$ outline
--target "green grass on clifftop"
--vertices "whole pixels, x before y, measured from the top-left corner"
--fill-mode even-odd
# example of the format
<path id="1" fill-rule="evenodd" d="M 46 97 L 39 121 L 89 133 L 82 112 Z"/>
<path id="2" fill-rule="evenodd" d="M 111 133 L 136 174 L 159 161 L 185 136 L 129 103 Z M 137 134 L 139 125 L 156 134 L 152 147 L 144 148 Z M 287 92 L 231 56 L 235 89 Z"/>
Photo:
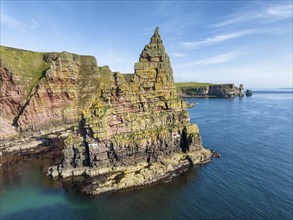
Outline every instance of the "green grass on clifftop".
<path id="1" fill-rule="evenodd" d="M 175 84 L 175 85 L 177 89 L 187 87 L 203 87 L 207 86 L 212 85 L 212 83 L 208 83 L 196 82 L 178 82 L 176 83 Z"/>
<path id="2" fill-rule="evenodd" d="M 14 80 L 18 82 L 23 88 L 26 96 L 28 98 L 33 88 L 38 82 L 42 75 L 45 70 L 50 67 L 49 63 L 46 63 L 43 58 L 46 53 L 36 52 L 6 47 L 4 46 L 0 46 L 0 56 L 2 63 L 2 65 L 12 71 Z"/>

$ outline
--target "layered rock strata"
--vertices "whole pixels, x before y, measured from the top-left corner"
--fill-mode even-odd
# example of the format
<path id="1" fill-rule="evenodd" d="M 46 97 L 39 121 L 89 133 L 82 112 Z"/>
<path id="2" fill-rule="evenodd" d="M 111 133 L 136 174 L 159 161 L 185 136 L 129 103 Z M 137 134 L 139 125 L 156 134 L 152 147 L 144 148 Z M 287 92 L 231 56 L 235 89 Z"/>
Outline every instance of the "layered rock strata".
<path id="1" fill-rule="evenodd" d="M 211 84 L 213 85 L 199 86 L 194 86 L 178 87 L 177 90 L 179 96 L 183 98 L 192 97 L 200 98 L 202 97 L 206 98 L 207 97 L 220 98 L 224 98 L 243 97 L 244 95 L 244 90 L 243 85 L 240 84 L 239 87 L 238 87 L 233 84 Z"/>
<path id="2" fill-rule="evenodd" d="M 65 52 L 59 53 L 39 53 L 3 47 L 1 47 L 0 83 L 1 87 L 0 106 L 0 120 L 2 125 L 0 132 L 0 139 L 3 140 L 27 131 L 42 131 L 46 132 L 59 126 L 63 126 L 74 125 L 80 118 L 82 109 L 92 103 L 92 98 L 100 87 L 100 76 L 95 58 L 88 56 L 81 56 Z"/>
<path id="3" fill-rule="evenodd" d="M 135 72 L 126 76 L 117 72 L 112 72 L 108 66 L 98 67 L 95 58 L 88 56 L 81 56 L 65 52 L 59 53 L 43 53 L 33 54 L 35 62 L 29 65 L 25 63 L 24 70 L 38 69 L 34 75 L 21 73 L 20 69 L 14 68 L 9 56 L 4 55 L 1 64 L 1 85 L 1 119 L 18 134 L 33 133 L 32 138 L 38 133 L 47 135 L 51 132 L 56 132 L 63 137 L 62 133 L 66 132 L 65 146 L 63 150 L 63 158 L 61 164 L 50 168 L 48 172 L 50 176 L 63 178 L 80 175 L 91 176 L 106 176 L 103 180 L 94 184 L 93 193 L 97 193 L 146 184 L 165 177 L 167 172 L 171 172 L 187 164 L 203 163 L 210 160 L 213 152 L 203 148 L 197 125 L 191 124 L 189 116 L 186 110 L 186 102 L 179 99 L 175 88 L 170 60 L 166 52 L 157 27 L 149 43 L 144 48 L 137 63 L 134 67 Z M 118 171 L 122 174 L 115 178 L 116 185 L 111 184 L 112 178 Z M 25 86 L 19 82 L 28 80 L 29 86 Z M 27 52 L 19 51 L 20 55 Z M 127 181 L 133 177 L 133 181 Z M 20 63 L 18 67 L 24 64 Z"/>
<path id="4" fill-rule="evenodd" d="M 64 157 L 60 166 L 49 168 L 49 174 L 53 176 L 66 177 L 80 175 L 88 175 L 93 176 L 97 175 L 108 174 L 105 183 L 99 183 L 99 188 L 103 185 L 106 189 L 93 191 L 97 193 L 112 190 L 106 185 L 111 183 L 111 173 L 122 172 L 131 175 L 140 175 L 136 167 L 147 167 L 147 163 L 159 168 L 152 171 L 153 175 L 140 179 L 131 184 L 126 181 L 124 185 L 112 187 L 124 188 L 142 184 L 162 178 L 166 172 L 174 170 L 187 163 L 199 163 L 208 160 L 211 156 L 211 151 L 202 148 L 198 127 L 190 122 L 189 116 L 186 110 L 186 103 L 178 98 L 174 83 L 172 70 L 169 58 L 165 50 L 157 28 L 155 33 L 140 55 L 139 62 L 135 64 L 135 74 L 127 81 L 120 73 L 113 73 L 106 67 L 100 69 L 104 76 L 103 81 L 109 82 L 103 86 L 90 107 L 83 110 L 79 125 L 76 129 L 76 133 L 68 137 L 65 142 Z M 196 156 L 193 161 L 191 154 L 195 152 Z M 149 168 L 139 170 L 146 172 Z M 167 162 L 166 158 L 173 158 L 177 159 L 171 159 Z"/>
<path id="5" fill-rule="evenodd" d="M 211 151 L 202 147 L 200 150 L 194 151 L 190 151 L 187 153 L 173 153 L 162 158 L 159 161 L 150 163 L 146 162 L 142 162 L 134 165 L 116 167 L 115 169 L 111 168 L 105 168 L 102 170 L 92 169 L 88 169 L 83 172 L 84 176 L 89 176 L 89 183 L 81 185 L 81 191 L 87 194 L 98 194 L 130 188 L 133 187 L 152 184 L 157 182 L 161 180 L 165 182 L 168 182 L 175 176 L 179 173 L 186 171 L 191 164 L 201 164 L 209 162 L 211 159 Z"/>

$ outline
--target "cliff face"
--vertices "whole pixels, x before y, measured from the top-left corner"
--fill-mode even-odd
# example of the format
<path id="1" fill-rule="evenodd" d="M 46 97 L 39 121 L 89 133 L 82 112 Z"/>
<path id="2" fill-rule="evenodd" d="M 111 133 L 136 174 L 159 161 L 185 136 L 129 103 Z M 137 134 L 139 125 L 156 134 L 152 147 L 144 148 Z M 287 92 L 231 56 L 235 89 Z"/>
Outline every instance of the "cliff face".
<path id="1" fill-rule="evenodd" d="M 66 136 L 62 163 L 49 169 L 49 175 L 53 176 L 66 177 L 78 175 L 88 175 L 93 176 L 105 174 L 104 182 L 99 182 L 97 187 L 91 187 L 90 193 L 96 193 L 150 183 L 166 176 L 166 173 L 173 171 L 184 165 L 205 162 L 211 158 L 212 152 L 203 148 L 197 125 L 191 124 L 186 108 L 186 103 L 178 98 L 173 79 L 173 74 L 170 61 L 167 55 L 157 28 L 149 43 L 144 47 L 138 62 L 134 65 L 135 73 L 123 75 L 118 72 L 112 72 L 108 66 L 98 67 L 95 58 L 88 56 L 81 56 L 65 52 L 59 53 L 36 53 L 3 47 L 1 47 L 1 95 L 0 100 L 1 108 L 1 119 L 8 129 L 1 129 L 2 140 L 13 135 L 42 132 L 49 133 L 57 127 L 72 127 L 62 137 Z"/>
<path id="2" fill-rule="evenodd" d="M 67 140 L 67 146 L 64 150 L 64 159 L 58 171 L 64 176 L 71 175 L 75 168 L 81 168 L 85 166 L 101 168 L 106 167 L 129 165 L 133 165 L 142 162 L 156 162 L 161 158 L 174 152 L 193 150 L 201 148 L 201 141 L 197 125 L 190 124 L 185 102 L 179 99 L 177 95 L 174 83 L 172 70 L 169 58 L 164 49 L 158 30 L 156 30 L 154 35 L 151 39 L 150 43 L 146 45 L 140 56 L 139 62 L 135 64 L 135 72 L 129 84 L 121 74 L 117 73 L 112 74 L 108 68 L 103 68 L 105 81 L 109 82 L 101 88 L 100 93 L 93 102 L 91 106 L 83 110 L 82 118 L 77 129 L 78 135 L 72 135 Z M 62 171 L 65 170 L 67 174 Z"/>
<path id="3" fill-rule="evenodd" d="M 24 95 L 22 90 L 21 89 L 15 82 L 12 76 L 12 73 L 6 68 L 1 65 L 0 68 L 0 81 L 1 85 L 0 89 L 1 93 L 0 100 L 0 122 L 1 126 L 0 131 L 0 139 L 4 139 L 6 137 L 12 136 L 17 134 L 15 127 L 12 126 L 13 120 L 13 118 L 17 115 L 21 108 L 24 99 Z"/>
<path id="4" fill-rule="evenodd" d="M 242 84 L 241 86 L 241 83 L 239 87 L 237 87 L 233 84 L 224 84 L 222 85 L 210 85 L 209 88 L 208 92 L 208 96 L 213 97 L 220 97 L 227 98 L 239 96 L 244 96 L 244 90 Z"/>
<path id="5" fill-rule="evenodd" d="M 215 84 L 207 85 L 201 86 L 203 85 L 197 86 L 193 86 L 187 85 L 189 86 L 183 86 L 178 83 L 177 90 L 179 96 L 182 97 L 208 97 L 227 98 L 231 98 L 239 96 L 241 97 L 244 96 L 244 90 L 243 85 L 239 84 L 241 85 L 238 87 L 233 84 Z"/>
<path id="6" fill-rule="evenodd" d="M 5 126 L 0 132 L 1 139 L 6 139 L 17 134 L 17 132 L 45 130 L 49 130 L 57 126 L 74 125 L 79 119 L 83 108 L 91 103 L 91 99 L 100 86 L 100 74 L 94 57 L 80 56 L 64 52 L 60 53 L 39 53 L 3 47 L 1 47 L 1 64 L 0 69 L 1 77 L 0 116 L 1 120 Z"/>
<path id="7" fill-rule="evenodd" d="M 100 78 L 96 62 L 94 57 L 84 57 L 67 53 L 63 53 L 59 54 L 49 54 L 45 56 L 45 60 L 50 63 L 50 67 L 46 71 L 43 78 L 41 78 L 38 84 L 34 87 L 28 100 L 28 104 L 24 108 L 17 121 L 14 122 L 22 129 L 26 129 L 30 128 L 35 129 L 44 129 L 65 124 L 76 123 L 80 116 L 79 116 L 82 109 L 91 103 L 92 94 L 96 92 L 99 87 L 99 78 Z"/>

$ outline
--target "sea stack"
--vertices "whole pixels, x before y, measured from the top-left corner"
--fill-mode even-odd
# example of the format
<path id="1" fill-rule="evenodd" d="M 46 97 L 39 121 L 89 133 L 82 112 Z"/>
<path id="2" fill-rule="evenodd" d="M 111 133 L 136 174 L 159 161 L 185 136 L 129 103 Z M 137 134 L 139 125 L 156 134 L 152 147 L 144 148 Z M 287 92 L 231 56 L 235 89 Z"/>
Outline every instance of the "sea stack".
<path id="1" fill-rule="evenodd" d="M 79 175 L 94 176 L 105 174 L 107 175 L 106 181 L 98 183 L 99 187 L 91 187 L 90 193 L 98 194 L 98 193 L 150 183 L 166 176 L 170 172 L 190 163 L 194 164 L 208 161 L 211 157 L 211 152 L 203 148 L 197 125 L 191 124 L 186 109 L 186 103 L 178 98 L 175 88 L 170 60 L 165 50 L 159 32 L 157 27 L 149 43 L 145 46 L 140 56 L 139 61 L 134 67 L 135 71 L 129 83 L 124 78 L 120 73 L 112 73 L 107 69 L 108 85 L 102 85 L 107 82 L 102 81 L 100 89 L 91 105 L 82 111 L 82 116 L 75 130 L 65 141 L 64 158 L 61 164 L 49 169 L 49 174 L 53 176 L 66 177 Z"/>
<path id="2" fill-rule="evenodd" d="M 14 95 L 11 99 L 2 100 L 4 120 L 7 124 L 12 124 L 15 129 L 14 138 L 20 141 L 4 141 L 1 148 L 4 153 L 17 149 L 25 143 L 32 141 L 29 149 L 38 146 L 41 137 L 48 139 L 54 134 L 55 138 L 65 138 L 62 163 L 49 168 L 48 175 L 61 179 L 74 176 L 83 176 L 92 180 L 91 187 L 83 187 L 87 193 L 94 194 L 148 184 L 169 176 L 178 169 L 190 165 L 211 161 L 211 151 L 202 147 L 198 126 L 190 123 L 189 115 L 186 109 L 186 102 L 178 97 L 174 83 L 171 63 L 165 49 L 157 27 L 149 43 L 145 46 L 137 62 L 134 66 L 134 74 L 122 74 L 118 72 L 112 72 L 108 66 L 99 67 L 94 57 L 77 55 L 66 52 L 58 53 L 39 53 L 3 47 L 2 65 L 1 71 L 8 75 L 3 88 L 7 94 L 18 89 L 18 96 Z M 15 61 L 26 60 L 26 67 L 39 74 L 37 79 L 35 75 L 23 74 L 23 69 L 18 65 L 12 62 L 14 56 L 19 58 Z M 16 98 L 19 104 L 14 111 L 9 111 Z M 28 87 L 21 83 L 23 78 L 30 83 Z M 26 139 L 16 138 L 25 135 Z M 103 178 L 94 179 L 102 174 Z M 33 60 L 26 57 L 36 57 Z"/>
<path id="3" fill-rule="evenodd" d="M 246 90 L 246 96 L 252 96 L 253 95 L 252 90 Z"/>

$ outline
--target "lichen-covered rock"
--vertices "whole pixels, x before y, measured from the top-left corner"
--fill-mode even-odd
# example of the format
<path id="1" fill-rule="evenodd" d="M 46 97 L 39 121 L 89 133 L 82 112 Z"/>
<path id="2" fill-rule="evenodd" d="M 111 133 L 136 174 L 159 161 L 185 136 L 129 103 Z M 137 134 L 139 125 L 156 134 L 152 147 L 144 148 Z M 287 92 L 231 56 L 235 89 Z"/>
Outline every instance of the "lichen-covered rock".
<path id="1" fill-rule="evenodd" d="M 237 96 L 239 96 L 240 92 L 239 88 L 237 87 L 233 84 L 224 84 L 222 85 L 211 85 L 209 86 L 209 90 L 208 95 L 212 97 L 215 96 L 213 97 L 229 98 Z"/>
<path id="2" fill-rule="evenodd" d="M 179 96 L 183 98 L 192 97 L 208 97 L 209 90 L 209 86 L 208 85 L 206 86 L 189 86 L 177 88 L 177 92 Z"/>
<path id="3" fill-rule="evenodd" d="M 167 155 L 171 155 L 175 153 L 197 151 L 202 149 L 202 145 L 198 127 L 189 123 L 189 116 L 186 110 L 186 103 L 178 98 L 174 83 L 172 70 L 169 58 L 165 51 L 158 29 L 156 29 L 154 34 L 151 39 L 150 43 L 146 45 L 140 56 L 139 62 L 134 65 L 135 73 L 126 80 L 124 76 L 118 72 L 112 73 L 108 66 L 100 67 L 101 79 L 100 91 L 95 97 L 95 99 L 89 107 L 85 107 L 82 113 L 82 118 L 76 128 L 77 133 L 73 134 L 69 138 L 68 142 L 70 145 L 64 149 L 64 156 L 62 164 L 59 167 L 59 175 L 63 177 L 74 173 L 67 170 L 81 170 L 87 167 L 94 170 L 107 169 L 112 169 L 115 167 L 121 167 L 134 166 L 140 163 L 154 163 L 163 160 Z M 82 137 L 83 141 L 71 141 L 79 139 L 78 137 Z M 99 174 L 101 173 L 92 171 L 94 173 Z"/>
<path id="4" fill-rule="evenodd" d="M 50 127 L 66 123 L 75 123 L 80 117 L 81 110 L 88 105 L 90 105 L 92 96 L 98 90 L 100 79 L 100 77 L 96 62 L 94 57 L 84 57 L 64 52 L 57 56 L 54 53 L 54 59 L 47 58 L 51 63 L 50 68 L 45 71 L 44 76 L 34 88 L 29 99 L 29 105 L 25 107 L 17 122 L 17 126 L 23 129 L 31 128 L 35 129 L 39 127 Z"/>
<path id="5" fill-rule="evenodd" d="M 34 71 L 34 74 L 23 74 L 21 68 L 12 68 L 15 59 L 11 59 L 11 49 L 4 48 L 8 54 L 3 56 L 5 62 L 1 64 L 2 78 L 9 79 L 1 81 L 1 92 L 9 95 L 17 91 L 15 98 L 4 100 L 1 95 L 0 99 L 1 107 L 8 116 L 4 118 L 21 133 L 32 131 L 49 130 L 58 126 L 74 126 L 64 142 L 63 156 L 61 164 L 50 168 L 48 172 L 52 176 L 66 177 L 80 175 L 88 175 L 92 176 L 110 173 L 114 170 L 128 173 L 117 188 L 124 188 L 152 182 L 164 176 L 166 172 L 171 172 L 183 165 L 207 161 L 210 157 L 211 152 L 203 148 L 197 125 L 191 124 L 185 101 L 179 99 L 175 88 L 171 64 L 162 41 L 157 27 L 150 41 L 144 48 L 138 61 L 134 66 L 134 74 L 124 75 L 118 72 L 112 72 L 108 66 L 98 67 L 94 57 L 77 55 L 65 52 L 59 53 L 34 53 L 27 51 L 13 51 L 12 55 L 16 58 L 34 57 L 36 64 L 25 64 L 25 71 Z M 142 169 L 142 173 L 136 171 L 136 165 L 154 164 L 155 169 Z M 14 77 L 29 81 L 30 89 L 20 84 L 21 79 L 14 83 Z M 29 58 L 26 62 L 33 62 Z M 191 156 L 201 154 L 205 156 Z M 135 174 L 128 170 L 135 170 Z M 109 185 L 112 179 L 108 179 Z M 14 101 L 18 105 L 13 105 Z"/>
<path id="6" fill-rule="evenodd" d="M 179 169 L 183 167 L 190 166 L 190 163 L 199 164 L 205 163 L 209 161 L 211 152 L 207 149 L 201 148 L 200 150 L 191 152 L 187 154 L 183 153 L 174 153 L 163 158 L 158 162 L 149 163 L 145 162 L 138 163 L 138 164 L 120 167 L 113 169 L 109 169 L 105 172 L 99 172 L 97 168 L 90 168 L 82 173 L 85 175 L 93 177 L 89 185 L 84 185 L 80 187 L 82 191 L 88 194 L 94 194 L 94 195 L 103 193 L 113 191 L 130 188 L 136 186 L 140 186 L 150 184 L 163 179 L 167 179 L 169 181 Z M 96 175 L 106 174 L 106 178 L 95 178 Z"/>
<path id="7" fill-rule="evenodd" d="M 210 84 L 212 85 L 208 85 L 202 86 L 203 85 L 197 86 L 183 86 L 177 87 L 177 91 L 179 96 L 182 97 L 209 97 L 224 98 L 243 97 L 244 95 L 244 89 L 242 84 L 238 87 L 233 84 Z"/>
<path id="8" fill-rule="evenodd" d="M 34 131 L 54 129 L 55 127 L 70 124 L 74 125 L 81 118 L 81 111 L 92 103 L 92 99 L 99 90 L 101 80 L 99 70 L 95 58 L 90 56 L 81 56 L 65 52 L 59 53 L 41 53 L 8 48 L 1 46 L 0 81 L 1 88 L 0 105 L 0 113 L 1 120 L 5 122 L 6 129 L 0 130 L 0 138 L 5 139 L 20 132 L 24 132 L 30 130 Z"/>

